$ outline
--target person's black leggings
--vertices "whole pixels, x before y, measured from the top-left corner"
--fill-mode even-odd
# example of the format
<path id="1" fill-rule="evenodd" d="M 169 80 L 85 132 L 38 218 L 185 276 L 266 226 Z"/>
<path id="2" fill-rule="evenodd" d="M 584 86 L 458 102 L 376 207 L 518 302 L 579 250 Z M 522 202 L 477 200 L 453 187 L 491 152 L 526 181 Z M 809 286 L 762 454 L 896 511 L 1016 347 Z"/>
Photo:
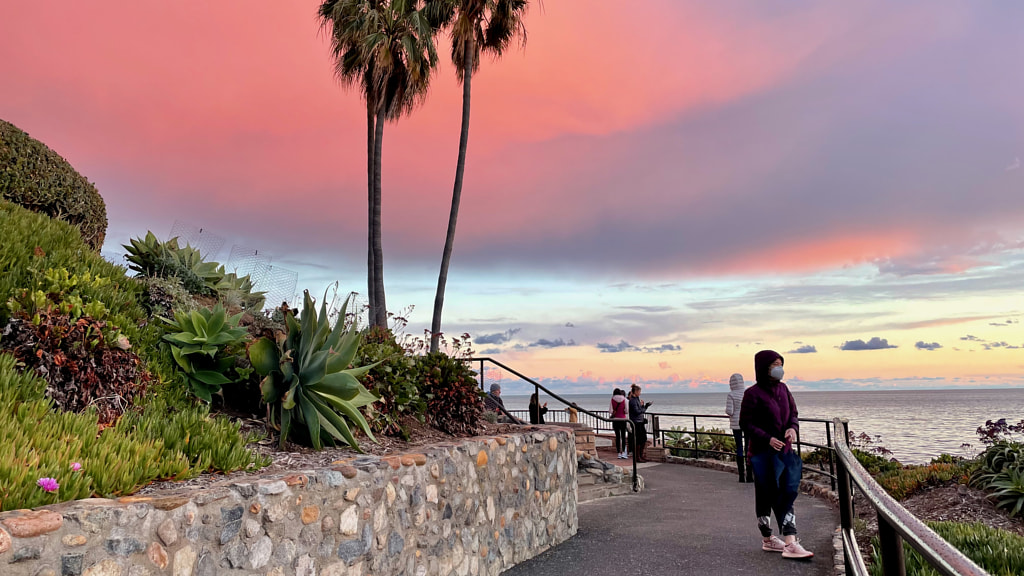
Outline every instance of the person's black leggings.
<path id="1" fill-rule="evenodd" d="M 613 423 L 613 429 L 615 436 L 615 445 L 617 454 L 627 451 L 627 426 L 626 422 L 618 421 Z"/>
<path id="2" fill-rule="evenodd" d="M 631 444 L 638 456 L 643 455 L 643 450 L 646 445 L 647 439 L 646 426 L 646 422 L 637 422 L 633 421 L 634 433 Z"/>

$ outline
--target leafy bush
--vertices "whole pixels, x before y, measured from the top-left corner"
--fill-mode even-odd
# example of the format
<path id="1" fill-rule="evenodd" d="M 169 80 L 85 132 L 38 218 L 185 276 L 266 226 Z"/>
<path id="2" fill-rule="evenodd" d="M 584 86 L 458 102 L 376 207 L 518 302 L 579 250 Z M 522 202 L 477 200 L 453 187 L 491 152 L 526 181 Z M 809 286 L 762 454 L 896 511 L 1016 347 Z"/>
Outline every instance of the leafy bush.
<path id="1" fill-rule="evenodd" d="M 221 386 L 246 382 L 252 369 L 242 369 L 237 366 L 237 359 L 232 350 L 241 345 L 247 336 L 246 329 L 237 327 L 241 314 L 228 317 L 223 307 L 218 303 L 212 310 L 203 308 L 188 313 L 176 312 L 174 320 L 163 319 L 167 326 L 167 332 L 163 338 L 169 344 L 173 358 L 181 369 L 181 378 L 196 396 L 208 403 L 212 402 L 212 395 L 221 393 Z"/>
<path id="2" fill-rule="evenodd" d="M 927 524 L 945 540 L 958 549 L 993 576 L 1013 576 L 1024 574 L 1024 537 L 1002 530 L 989 527 L 979 523 L 927 522 Z M 939 572 L 930 567 L 917 552 L 912 550 L 908 544 L 904 544 L 907 576 L 938 576 Z M 879 576 L 883 575 L 878 537 L 872 540 L 873 555 L 872 576 Z"/>
<path id="3" fill-rule="evenodd" d="M 987 491 L 998 507 L 1008 509 L 1011 516 L 1020 514 L 1024 508 L 1024 444 L 1003 440 L 999 440 L 988 448 L 979 458 L 979 464 L 971 480 L 973 484 Z"/>
<path id="4" fill-rule="evenodd" d="M 94 186 L 57 153 L 8 122 L 0 120 L 0 200 L 6 200 L 53 218 L 63 220 L 76 227 L 82 239 L 93 251 L 98 252 L 103 245 L 107 223 L 105 204 Z"/>
<path id="5" fill-rule="evenodd" d="M 177 278 L 188 293 L 199 295 L 219 295 L 241 309 L 262 309 L 264 302 L 264 292 L 253 292 L 254 285 L 248 275 L 240 277 L 233 273 L 227 273 L 223 265 L 213 261 L 206 261 L 198 250 L 188 245 L 180 247 L 176 237 L 162 243 L 150 230 L 143 239 L 130 239 L 130 244 L 122 246 L 127 250 L 126 259 L 129 263 L 129 268 L 144 277 Z"/>
<path id="6" fill-rule="evenodd" d="M 951 481 L 966 482 L 969 476 L 966 467 L 961 464 L 932 464 L 925 466 L 909 466 L 877 475 L 876 479 L 883 488 L 895 499 L 902 500 L 926 487 L 943 485 Z"/>
<path id="7" fill-rule="evenodd" d="M 405 353 L 390 331 L 377 327 L 370 327 L 367 332 L 355 358 L 355 365 L 375 365 L 363 378 L 364 386 L 380 399 L 368 407 L 369 423 L 372 431 L 408 439 L 408 432 L 403 426 L 402 421 L 407 416 L 414 416 L 422 422 L 425 418 L 426 402 L 420 393 L 416 370 L 416 361 Z"/>
<path id="8" fill-rule="evenodd" d="M 68 224 L 28 210 L 0 200 L 0 228 L 3 232 L 3 239 L 0 243 L 0 302 L 8 302 L 10 298 L 47 289 L 47 271 L 65 271 L 72 276 L 110 279 L 104 283 L 79 282 L 71 292 L 85 303 L 100 302 L 106 310 L 104 321 L 119 328 L 151 371 L 162 379 L 171 381 L 176 379 L 172 360 L 161 356 L 158 346 L 162 331 L 156 323 L 151 323 L 144 307 L 140 304 L 144 299 L 144 286 L 132 278 L 125 277 L 123 268 L 107 262 L 84 244 L 77 230 Z M 0 326 L 5 325 L 11 316 L 10 308 L 0 305 Z"/>
<path id="9" fill-rule="evenodd" d="M 868 452 L 858 448 L 853 448 L 852 452 L 860 464 L 873 476 L 896 471 L 902 469 L 902 464 L 893 459 L 884 457 L 874 453 Z"/>
<path id="10" fill-rule="evenodd" d="M 706 458 L 721 459 L 726 459 L 735 454 L 736 449 L 735 440 L 731 432 L 716 428 L 705 429 L 702 425 L 693 431 L 676 426 L 666 433 L 666 440 L 665 445 L 673 456 L 695 458 L 699 455 Z M 713 450 L 727 453 L 721 454 L 709 452 Z M 721 436 L 715 434 L 726 434 Z"/>
<path id="11" fill-rule="evenodd" d="M 21 312 L 21 317 L 11 319 L 4 331 L 4 338 L 0 342 L 0 349 L 10 352 L 22 367 L 43 376 L 47 382 L 46 394 L 61 410 L 79 413 L 93 406 L 104 424 L 113 423 L 134 401 L 136 396 L 142 394 L 150 377 L 142 366 L 138 356 L 130 351 L 108 346 L 104 336 L 106 324 L 86 316 L 73 321 L 67 314 L 43 310 L 30 319 Z"/>
<path id="12" fill-rule="evenodd" d="M 4 481 L 0 488 L 0 510 L 26 508 L 93 496 L 107 497 L 128 494 L 153 481 L 161 479 L 185 479 L 206 471 L 228 471 L 259 467 L 268 463 L 245 448 L 246 442 L 253 440 L 239 435 L 238 426 L 225 420 L 211 419 L 203 408 L 192 408 L 177 412 L 161 402 L 155 402 L 142 411 L 136 409 L 125 414 L 115 426 L 102 429 L 94 409 L 80 414 L 53 411 L 51 402 L 44 397 L 46 382 L 33 374 L 18 372 L 14 357 L 0 353 L 0 476 Z M 59 486 L 55 493 L 45 492 L 36 481 L 45 477 L 57 479 Z M 78 472 L 71 468 L 76 462 L 81 468 Z"/>
<path id="13" fill-rule="evenodd" d="M 417 371 L 420 381 L 420 391 L 427 404 L 427 419 L 432 426 L 449 434 L 473 434 L 478 430 L 479 420 L 483 412 L 482 392 L 479 388 L 475 373 L 462 361 L 439 352 L 418 357 L 417 364 Z"/>
<path id="14" fill-rule="evenodd" d="M 306 290 L 300 323 L 291 312 L 285 316 L 288 334 L 278 335 L 276 342 L 264 337 L 253 343 L 249 349 L 250 360 L 254 369 L 264 378 L 261 384 L 263 399 L 268 405 L 270 425 L 280 431 L 280 446 L 289 438 L 307 441 L 316 449 L 321 449 L 324 443 L 333 444 L 340 441 L 360 450 L 348 422 L 353 422 L 372 439 L 376 441 L 364 417 L 357 409 L 376 401 L 377 397 L 367 391 L 357 379 L 368 372 L 372 366 L 348 369 L 358 349 L 360 337 L 354 325 L 346 329 L 344 319 L 348 301 L 347 297 L 333 329 L 328 319 L 326 301 L 322 303 L 318 315 L 312 299 Z"/>

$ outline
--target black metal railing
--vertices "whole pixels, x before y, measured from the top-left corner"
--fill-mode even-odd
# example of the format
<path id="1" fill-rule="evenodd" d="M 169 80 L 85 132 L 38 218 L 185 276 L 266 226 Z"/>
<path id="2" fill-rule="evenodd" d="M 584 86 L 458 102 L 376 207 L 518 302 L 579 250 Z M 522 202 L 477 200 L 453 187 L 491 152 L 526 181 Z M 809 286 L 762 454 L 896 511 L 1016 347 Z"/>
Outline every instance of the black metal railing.
<path id="1" fill-rule="evenodd" d="M 718 436 L 733 439 L 733 433 L 722 428 L 703 429 L 699 424 L 700 420 L 725 421 L 728 427 L 729 415 L 717 415 L 681 413 L 648 413 L 654 423 L 653 431 L 656 441 L 671 452 L 681 452 L 699 459 L 703 455 L 717 455 L 735 458 L 736 452 L 700 446 L 702 437 Z M 817 461 L 817 469 L 805 464 L 804 470 L 829 478 L 831 490 L 836 489 L 835 456 L 833 441 L 835 434 L 832 421 L 814 418 L 799 418 L 801 425 L 797 430 L 796 451 L 806 458 L 805 448 L 819 449 L 823 453 Z M 823 425 L 823 443 L 808 441 L 803 431 L 806 424 Z M 671 429 L 663 427 L 663 419 L 665 424 L 686 420 L 688 427 L 692 422 L 692 428 Z"/>
<path id="2" fill-rule="evenodd" d="M 926 524 L 905 509 L 883 489 L 859 463 L 848 445 L 848 434 L 836 439 L 835 446 L 837 457 L 837 479 L 842 537 L 847 573 L 853 576 L 867 576 L 869 572 L 864 562 L 855 536 L 853 524 L 854 517 L 852 487 L 856 486 L 877 514 L 882 569 L 885 576 L 905 576 L 904 542 L 919 553 L 930 566 L 944 576 L 988 576 L 987 572 L 929 528 Z M 833 426 L 844 426 L 845 422 L 837 418 Z"/>
<path id="3" fill-rule="evenodd" d="M 479 362 L 479 373 L 481 389 L 484 389 L 484 373 L 485 363 L 490 363 L 508 372 L 533 385 L 537 394 L 542 391 L 555 400 L 575 410 L 578 419 L 590 418 L 594 424 L 601 422 L 610 425 L 616 422 L 625 422 L 631 438 L 633 435 L 633 423 L 626 419 L 610 418 L 602 416 L 599 413 L 587 410 L 549 390 L 538 382 L 498 361 L 487 357 L 469 358 L 463 361 L 474 363 Z M 632 454 L 632 491 L 639 492 L 639 479 L 637 473 L 637 450 L 633 449 Z M 506 410 L 506 414 L 515 415 Z M 559 412 L 548 412 L 553 415 Z"/>

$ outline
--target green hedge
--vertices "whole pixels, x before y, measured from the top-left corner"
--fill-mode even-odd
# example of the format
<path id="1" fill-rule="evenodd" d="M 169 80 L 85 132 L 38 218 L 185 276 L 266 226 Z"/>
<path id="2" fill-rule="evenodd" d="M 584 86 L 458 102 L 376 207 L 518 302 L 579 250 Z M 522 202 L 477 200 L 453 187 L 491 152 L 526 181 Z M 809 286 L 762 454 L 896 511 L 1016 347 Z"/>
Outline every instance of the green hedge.
<path id="1" fill-rule="evenodd" d="M 1024 573 L 1024 537 L 1002 530 L 989 527 L 979 523 L 930 522 L 926 523 L 944 539 L 962 552 L 993 576 L 1018 576 Z M 909 545 L 904 544 L 907 570 L 907 576 L 939 576 L 938 572 L 926 564 L 919 554 L 911 549 Z M 882 576 L 882 571 L 878 537 L 872 539 L 873 557 L 871 572 L 872 576 Z"/>
<path id="2" fill-rule="evenodd" d="M 107 224 L 105 204 L 94 185 L 81 175 L 63 158 L 44 144 L 8 122 L 0 120 L 0 199 L 10 201 L 32 210 L 66 221 L 77 227 L 86 243 L 92 250 L 98 252 L 103 245 Z"/>

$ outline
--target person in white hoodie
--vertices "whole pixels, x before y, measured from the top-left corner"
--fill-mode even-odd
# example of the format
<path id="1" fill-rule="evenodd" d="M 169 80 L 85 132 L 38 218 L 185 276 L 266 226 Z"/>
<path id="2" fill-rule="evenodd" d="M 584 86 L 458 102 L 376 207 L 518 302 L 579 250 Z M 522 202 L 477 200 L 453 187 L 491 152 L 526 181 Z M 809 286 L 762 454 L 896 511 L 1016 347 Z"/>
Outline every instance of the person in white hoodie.
<path id="1" fill-rule="evenodd" d="M 736 459 L 739 476 L 739 482 L 753 482 L 753 470 L 746 466 L 746 457 L 744 447 L 744 438 L 740 423 L 741 406 L 745 390 L 744 380 L 742 374 L 736 373 L 730 377 L 730 391 L 727 397 L 725 413 L 730 416 L 730 422 L 736 445 Z"/>
<path id="2" fill-rule="evenodd" d="M 624 419 L 628 418 L 628 410 L 627 399 L 623 390 L 616 388 L 613 392 L 610 405 L 610 417 L 623 420 L 613 422 L 613 428 L 615 435 L 615 442 L 617 458 L 622 459 L 628 458 L 627 425 Z"/>

